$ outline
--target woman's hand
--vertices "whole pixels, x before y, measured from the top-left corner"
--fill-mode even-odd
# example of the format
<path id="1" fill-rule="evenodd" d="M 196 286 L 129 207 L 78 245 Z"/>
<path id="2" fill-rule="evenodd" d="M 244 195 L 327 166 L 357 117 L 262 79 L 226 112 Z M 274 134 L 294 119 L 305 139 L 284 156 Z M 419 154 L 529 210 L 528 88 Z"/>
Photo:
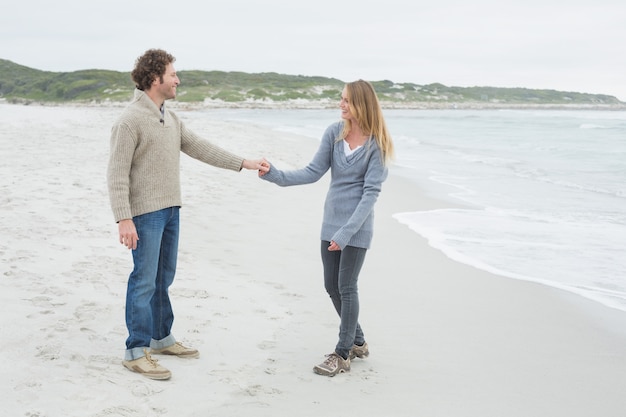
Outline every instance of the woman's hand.
<path id="1" fill-rule="evenodd" d="M 336 242 L 332 241 L 331 240 L 329 247 L 328 246 L 328 251 L 341 251 L 341 249 L 339 245 Z"/>
<path id="2" fill-rule="evenodd" d="M 265 175 L 266 173 L 270 171 L 271 167 L 271 164 L 266 160 L 264 158 L 261 164 L 261 168 L 259 169 L 258 170 L 258 176 L 261 177 Z"/>

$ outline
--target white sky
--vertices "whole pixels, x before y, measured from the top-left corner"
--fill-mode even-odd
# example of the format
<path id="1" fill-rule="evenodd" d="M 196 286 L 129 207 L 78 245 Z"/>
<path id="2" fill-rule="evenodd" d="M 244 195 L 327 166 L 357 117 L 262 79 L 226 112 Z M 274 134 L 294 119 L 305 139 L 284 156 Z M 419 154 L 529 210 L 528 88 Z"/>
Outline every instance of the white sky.
<path id="1" fill-rule="evenodd" d="M 521 0 L 464 0 L 307 0 L 169 0 L 109 0 L 105 2 L 82 0 L 15 0 L 0 13 L 0 57 L 33 68 L 49 71 L 71 71 L 91 68 L 130 71 L 136 58 L 149 48 L 162 48 L 176 56 L 176 70 L 213 70 L 316 75 L 351 81 L 360 78 L 372 81 L 383 80 L 424 84 L 437 82 L 450 86 L 484 86 L 537 88 L 613 95 L 626 102 L 626 0 Z"/>

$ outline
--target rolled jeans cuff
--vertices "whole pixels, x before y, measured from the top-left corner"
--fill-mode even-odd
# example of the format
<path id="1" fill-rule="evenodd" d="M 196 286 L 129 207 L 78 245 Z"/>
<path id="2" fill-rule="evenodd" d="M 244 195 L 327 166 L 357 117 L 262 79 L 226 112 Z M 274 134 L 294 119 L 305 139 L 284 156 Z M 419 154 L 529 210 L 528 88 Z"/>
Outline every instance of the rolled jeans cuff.
<path id="1" fill-rule="evenodd" d="M 160 340 L 156 340 L 152 339 L 150 343 L 150 348 L 153 349 L 161 349 L 174 345 L 176 342 L 176 340 L 172 334 L 171 334 L 166 337 Z"/>

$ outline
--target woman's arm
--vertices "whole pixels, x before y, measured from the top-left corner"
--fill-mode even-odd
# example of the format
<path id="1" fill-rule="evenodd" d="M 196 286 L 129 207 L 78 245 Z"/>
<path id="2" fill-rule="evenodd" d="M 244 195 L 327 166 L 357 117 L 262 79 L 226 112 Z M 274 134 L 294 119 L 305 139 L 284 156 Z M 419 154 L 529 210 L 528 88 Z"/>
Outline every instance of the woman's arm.
<path id="1" fill-rule="evenodd" d="M 307 184 L 313 183 L 317 181 L 330 169 L 332 158 L 332 154 L 335 141 L 335 130 L 331 124 L 324 134 L 319 147 L 311 162 L 305 168 L 287 171 L 283 171 L 270 164 L 269 171 L 259 177 L 263 179 L 274 183 L 280 186 L 289 186 Z"/>

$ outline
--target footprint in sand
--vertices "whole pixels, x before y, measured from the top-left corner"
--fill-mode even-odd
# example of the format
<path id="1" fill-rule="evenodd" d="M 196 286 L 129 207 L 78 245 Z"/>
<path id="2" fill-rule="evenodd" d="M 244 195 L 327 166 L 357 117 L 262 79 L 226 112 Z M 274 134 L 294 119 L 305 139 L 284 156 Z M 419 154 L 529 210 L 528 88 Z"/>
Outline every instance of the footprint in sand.
<path id="1" fill-rule="evenodd" d="M 264 350 L 274 349 L 276 347 L 276 343 L 275 341 L 265 340 L 267 341 L 263 341 L 258 344 L 257 345 L 258 348 Z"/>
<path id="2" fill-rule="evenodd" d="M 100 373 L 109 369 L 113 366 L 118 367 L 120 363 L 119 357 L 111 355 L 90 355 L 86 361 L 85 368 L 96 371 Z"/>
<path id="3" fill-rule="evenodd" d="M 139 381 L 135 381 L 131 387 L 131 393 L 136 397 L 147 397 L 151 396 L 156 393 L 160 393 L 164 390 L 156 387 L 158 386 L 149 383 L 145 381 L 141 381 L 137 380 Z"/>
<path id="4" fill-rule="evenodd" d="M 192 289 L 188 288 L 174 288 L 169 291 L 173 296 L 183 298 L 202 299 L 206 299 L 210 298 L 215 297 L 205 290 Z"/>
<path id="5" fill-rule="evenodd" d="M 36 348 L 38 352 L 35 356 L 39 358 L 52 361 L 52 360 L 56 360 L 60 358 L 61 344 L 55 344 L 53 345 L 43 345 Z"/>

